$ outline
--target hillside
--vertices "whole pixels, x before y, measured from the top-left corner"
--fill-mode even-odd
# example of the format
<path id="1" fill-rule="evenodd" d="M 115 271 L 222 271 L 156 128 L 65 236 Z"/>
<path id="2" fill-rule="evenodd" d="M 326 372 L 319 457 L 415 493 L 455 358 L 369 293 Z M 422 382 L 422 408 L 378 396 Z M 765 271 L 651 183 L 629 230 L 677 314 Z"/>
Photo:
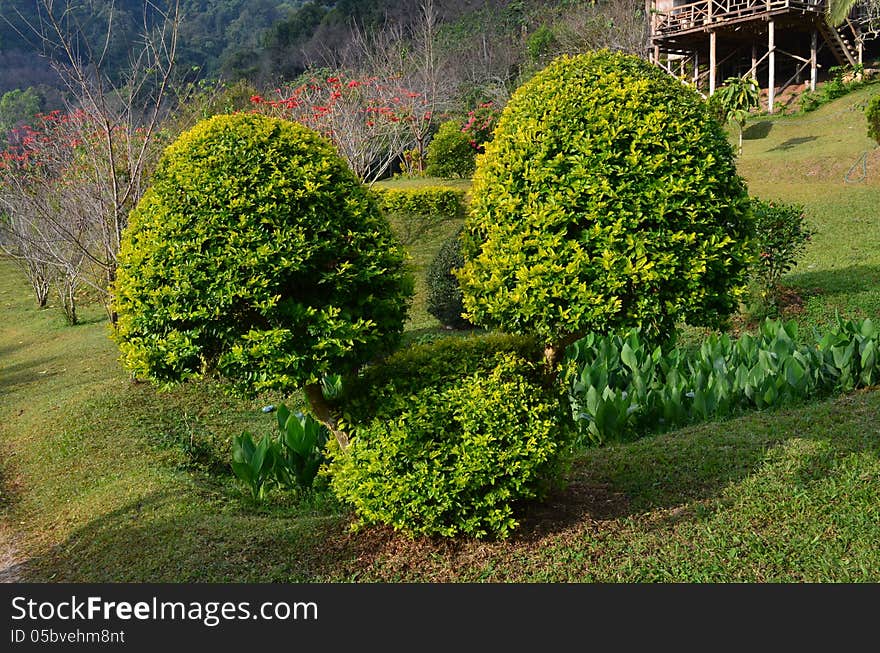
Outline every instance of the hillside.
<path id="1" fill-rule="evenodd" d="M 690 427 L 652 438 L 583 451 L 573 465 L 568 489 L 523 513 L 522 527 L 508 542 L 413 540 L 376 528 L 352 535 L 348 511 L 323 494 L 298 499 L 278 494 L 256 508 L 218 456 L 232 433 L 269 428 L 260 406 L 278 399 L 232 400 L 213 384 L 191 384 L 166 393 L 130 381 L 121 369 L 100 308 L 85 311 L 83 325 L 65 328 L 57 311 L 36 311 L 16 269 L 0 261 L 0 299 L 5 320 L 0 339 L 0 495 L 5 527 L 0 530 L 0 543 L 14 552 L 0 572 L 6 579 L 38 581 L 227 582 L 438 581 L 551 582 L 880 582 L 880 489 L 880 445 L 876 423 L 880 394 L 876 389 Z M 880 318 L 880 224 L 875 217 L 880 190 L 880 155 L 866 136 L 861 108 L 878 87 L 870 86 L 801 117 L 760 117 L 750 123 L 739 167 L 754 196 L 803 204 L 817 232 L 806 256 L 783 281 L 803 294 L 803 304 L 790 306 L 787 314 L 809 328 L 827 323 L 836 314 Z M 421 308 L 410 317 L 409 338 L 442 332 Z M 431 258 L 439 242 L 417 242 L 411 249 L 418 266 Z M 857 162 L 867 152 L 864 177 Z"/>

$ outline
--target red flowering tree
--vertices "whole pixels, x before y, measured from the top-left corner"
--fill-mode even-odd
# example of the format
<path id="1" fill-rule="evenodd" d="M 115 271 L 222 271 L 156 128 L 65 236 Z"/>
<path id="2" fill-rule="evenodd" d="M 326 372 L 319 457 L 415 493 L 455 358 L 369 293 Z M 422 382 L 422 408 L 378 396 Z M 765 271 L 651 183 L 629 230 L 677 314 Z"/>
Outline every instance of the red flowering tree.
<path id="1" fill-rule="evenodd" d="M 371 183 L 385 175 L 393 163 L 416 142 L 426 123 L 430 123 L 431 115 L 421 95 L 399 86 L 394 79 L 381 79 L 377 77 L 353 77 L 341 72 L 325 78 L 312 77 L 305 83 L 275 90 L 275 98 L 266 98 L 256 95 L 251 98 L 256 110 L 296 121 L 317 131 L 331 140 L 356 174 L 366 183 Z"/>
<path id="2" fill-rule="evenodd" d="M 4 214 L 0 228 L 0 247 L 20 265 L 30 282 L 39 306 L 46 306 L 50 286 L 54 285 L 65 317 L 70 324 L 77 323 L 77 295 L 84 285 L 90 287 L 109 304 L 108 280 L 114 275 L 118 248 L 118 217 L 140 193 L 118 184 L 114 187 L 108 180 L 128 180 L 126 163 L 131 152 L 146 147 L 146 135 L 141 129 L 129 132 L 119 125 L 105 125 L 94 113 L 78 110 L 70 113 L 56 112 L 36 115 L 33 124 L 16 129 L 11 135 L 10 144 L 0 156 L 0 213 Z"/>

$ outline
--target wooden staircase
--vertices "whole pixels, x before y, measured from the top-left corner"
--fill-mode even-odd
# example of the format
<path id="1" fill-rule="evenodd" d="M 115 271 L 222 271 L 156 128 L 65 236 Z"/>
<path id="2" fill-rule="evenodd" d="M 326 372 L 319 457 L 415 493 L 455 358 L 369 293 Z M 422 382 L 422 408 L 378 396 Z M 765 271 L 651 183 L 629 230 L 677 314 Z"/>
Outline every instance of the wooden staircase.
<path id="1" fill-rule="evenodd" d="M 858 53 L 854 46 L 846 34 L 839 28 L 832 26 L 823 18 L 817 21 L 817 26 L 819 31 L 840 65 L 856 66 L 858 62 Z M 852 25 L 850 25 L 851 31 L 853 31 Z"/>

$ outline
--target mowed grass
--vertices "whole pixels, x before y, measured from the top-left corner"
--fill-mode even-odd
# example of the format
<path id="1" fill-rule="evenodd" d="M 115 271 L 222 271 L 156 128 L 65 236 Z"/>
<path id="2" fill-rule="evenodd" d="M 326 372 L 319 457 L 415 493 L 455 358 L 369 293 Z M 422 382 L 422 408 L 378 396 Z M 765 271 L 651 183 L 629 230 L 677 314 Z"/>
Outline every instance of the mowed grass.
<path id="1" fill-rule="evenodd" d="M 215 384 L 192 384 L 166 394 L 130 381 L 121 369 L 100 310 L 90 312 L 85 325 L 65 328 L 58 312 L 33 309 L 23 279 L 8 262 L 0 268 L 0 303 L 4 316 L 0 340 L 0 453 L 4 518 L 18 535 L 19 578 L 34 581 L 269 582 L 339 581 L 856 582 L 880 579 L 880 422 L 880 394 L 874 389 L 824 401 L 761 412 L 629 443 L 581 452 L 572 467 L 569 488 L 539 505 L 522 506 L 522 527 L 509 542 L 411 540 L 382 528 L 349 533 L 349 513 L 324 493 L 302 498 L 274 494 L 264 506 L 255 507 L 227 471 L 221 453 L 230 436 L 246 428 L 262 433 L 272 424 L 259 408 L 280 398 L 231 399 Z M 844 98 L 802 118 L 758 119 L 772 123 L 762 138 L 747 139 L 739 166 L 755 196 L 804 203 L 819 232 L 807 255 L 785 281 L 805 294 L 805 308 L 794 316 L 806 325 L 825 323 L 835 315 L 878 317 L 879 226 L 875 214 L 880 196 L 880 173 L 871 153 L 866 180 L 846 185 L 838 174 L 871 145 L 864 140 L 864 117 L 846 107 L 865 100 L 876 87 Z M 447 234 L 437 231 L 411 250 L 413 270 L 418 278 Z M 439 327 L 417 301 L 407 329 L 411 338 Z M 826 125 L 814 140 L 789 142 L 809 135 L 824 116 Z"/>

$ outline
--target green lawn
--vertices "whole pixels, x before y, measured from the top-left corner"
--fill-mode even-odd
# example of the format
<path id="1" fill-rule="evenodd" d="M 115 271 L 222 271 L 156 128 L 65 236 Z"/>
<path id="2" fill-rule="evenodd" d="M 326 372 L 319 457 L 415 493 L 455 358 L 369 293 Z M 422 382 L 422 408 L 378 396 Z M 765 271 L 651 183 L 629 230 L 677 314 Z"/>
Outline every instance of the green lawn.
<path id="1" fill-rule="evenodd" d="M 66 328 L 58 311 L 36 311 L 16 268 L 0 262 L 0 302 L 4 316 L 0 339 L 0 484 L 6 524 L 17 534 L 18 578 L 35 581 L 521 581 L 880 582 L 880 449 L 880 392 L 872 390 L 820 402 L 752 414 L 629 443 L 582 452 L 572 469 L 570 487 L 544 504 L 525 507 L 518 534 L 508 542 L 410 540 L 380 528 L 349 534 L 347 512 L 324 494 L 299 499 L 275 494 L 264 507 L 254 507 L 226 471 L 223 452 L 231 435 L 245 428 L 263 432 L 272 421 L 258 410 L 278 397 L 232 400 L 215 384 L 193 384 L 162 395 L 147 385 L 132 383 L 120 368 L 100 310 L 85 311 L 86 324 Z M 791 314 L 806 325 L 824 324 L 836 314 L 880 317 L 880 157 L 866 137 L 861 107 L 878 86 L 863 89 L 802 117 L 759 118 L 747 133 L 740 168 L 754 196 L 804 203 L 818 232 L 803 262 L 784 280 L 805 296 L 803 310 Z M 413 249 L 412 267 L 418 278 L 449 231 L 440 230 Z M 439 327 L 424 311 L 424 285 L 407 327 L 410 338 Z M 868 151 L 865 180 L 845 184 L 843 176 L 864 151 Z"/>

